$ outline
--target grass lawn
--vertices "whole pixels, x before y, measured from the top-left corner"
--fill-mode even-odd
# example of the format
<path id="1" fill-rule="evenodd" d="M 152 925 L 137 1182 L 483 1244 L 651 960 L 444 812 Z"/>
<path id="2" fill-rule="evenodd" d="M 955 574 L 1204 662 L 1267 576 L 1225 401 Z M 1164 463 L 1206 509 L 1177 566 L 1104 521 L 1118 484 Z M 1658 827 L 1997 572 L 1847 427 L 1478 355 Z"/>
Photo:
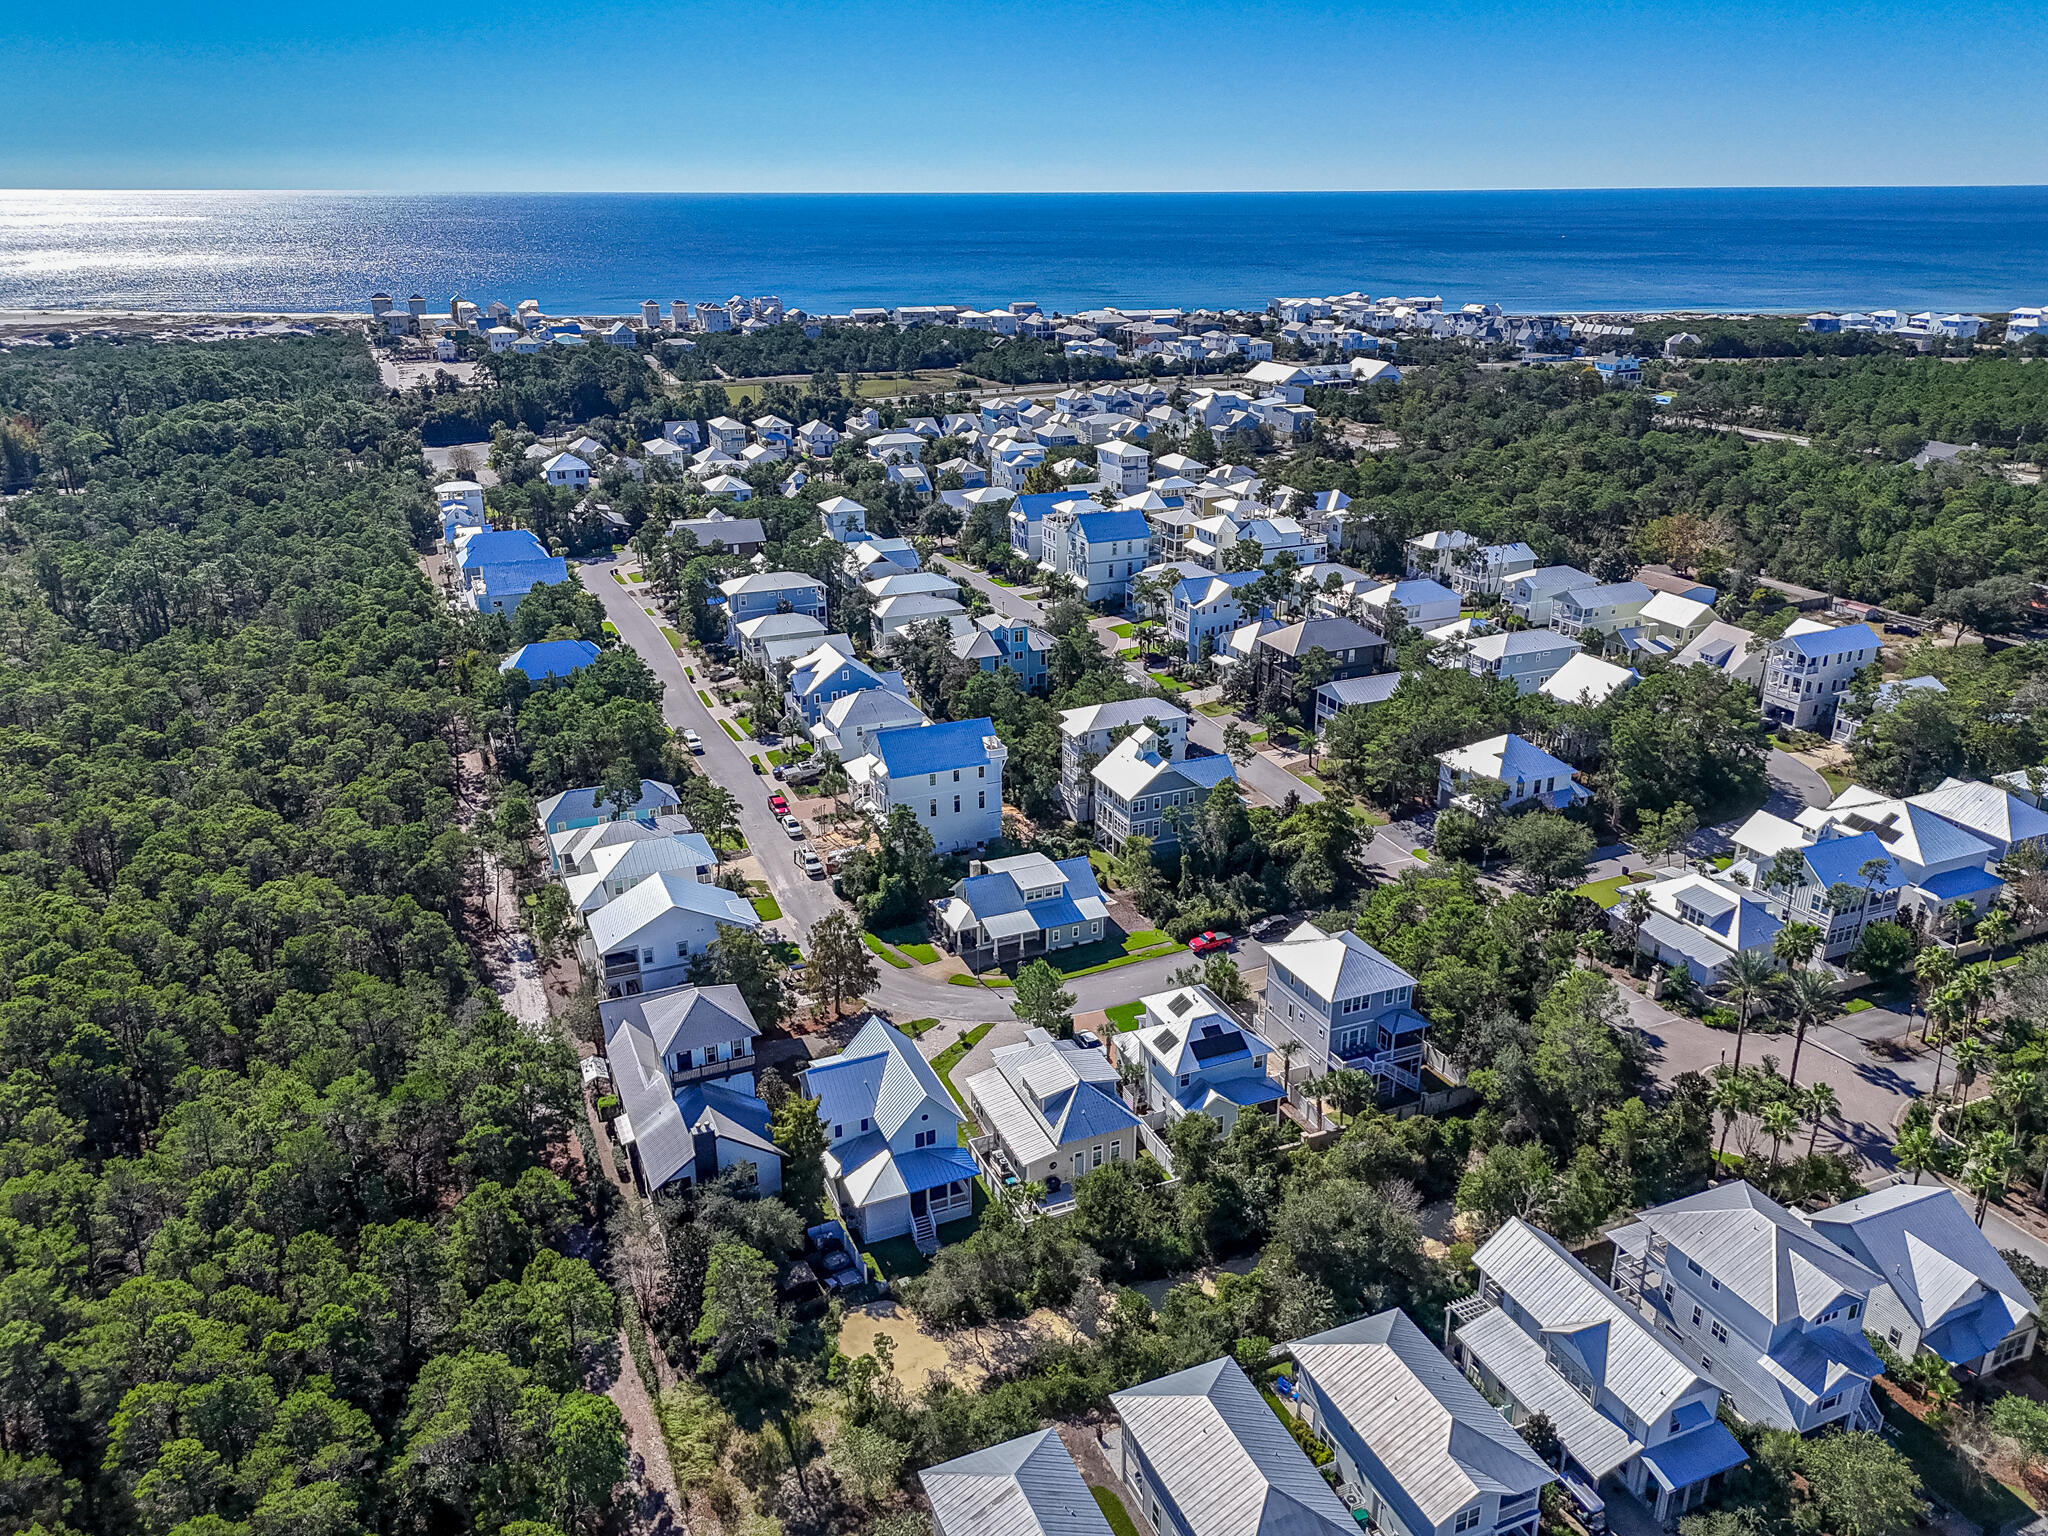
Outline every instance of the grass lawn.
<path id="1" fill-rule="evenodd" d="M 628 573 L 628 581 L 635 584 L 645 583 L 646 579 L 644 572 L 638 571 Z"/>
<path id="2" fill-rule="evenodd" d="M 766 755 L 769 766 L 779 766 L 785 763 L 787 757 L 780 749 L 770 749 Z"/>
<path id="3" fill-rule="evenodd" d="M 758 917 L 764 921 L 772 921 L 780 918 L 782 914 L 778 904 L 771 894 L 753 899 L 752 904 Z"/>
<path id="4" fill-rule="evenodd" d="M 614 569 L 612 573 L 613 579 L 623 587 L 630 585 L 625 574 L 618 570 Z"/>
<path id="5" fill-rule="evenodd" d="M 2017 1490 L 1998 1481 L 1955 1450 L 1941 1434 L 1925 1425 L 1881 1392 L 1878 1399 L 1897 1446 L 1921 1477 L 1926 1492 L 1989 1533 L 2003 1530 L 2009 1522 L 2030 1518 L 2034 1506 Z"/>
<path id="6" fill-rule="evenodd" d="M 1152 674 L 1151 679 L 1155 686 L 1170 694 L 1177 694 L 1192 691 L 1193 685 L 1169 677 Z"/>
<path id="7" fill-rule="evenodd" d="M 1306 784 L 1316 789 L 1320 792 L 1327 792 L 1329 786 L 1316 774 L 1307 770 L 1293 770 L 1294 776 Z"/>
<path id="8" fill-rule="evenodd" d="M 1106 1016 L 1115 1031 L 1124 1032 L 1135 1029 L 1143 1010 L 1142 1002 L 1133 1001 L 1115 1005 L 1106 1010 Z"/>
<path id="9" fill-rule="evenodd" d="M 950 1073 L 964 1058 L 971 1048 L 985 1038 L 993 1026 L 992 1022 L 978 1025 L 971 1029 L 960 1039 L 931 1058 L 930 1064 L 954 1098 L 963 1115 L 968 1111 L 965 1102 L 958 1090 L 953 1087 Z"/>
<path id="10" fill-rule="evenodd" d="M 862 941 L 874 953 L 895 969 L 910 968 L 912 962 L 895 953 L 883 945 L 881 941 L 872 934 L 862 933 Z"/>
<path id="11" fill-rule="evenodd" d="M 1636 881 L 1636 876 L 1617 875 L 1602 880 L 1585 884 L 1575 889 L 1573 894 L 1584 896 L 1592 900 L 1604 910 L 1611 909 L 1621 901 L 1621 890 L 1623 886 Z"/>
<path id="12" fill-rule="evenodd" d="M 760 385 L 727 384 L 723 386 L 729 406 L 734 408 L 750 405 L 760 399 L 763 391 Z"/>
<path id="13" fill-rule="evenodd" d="M 742 713 L 735 716 L 735 721 L 743 735 L 751 737 L 754 733 L 754 724 L 750 715 Z"/>
<path id="14" fill-rule="evenodd" d="M 877 935 L 881 940 L 923 964 L 936 963 L 941 957 L 936 947 L 927 941 L 924 925 L 915 923 L 901 925 L 881 932 Z"/>
<path id="15" fill-rule="evenodd" d="M 711 695 L 706 691 L 702 689 L 697 689 L 697 695 L 704 706 L 709 709 L 714 707 Z"/>
<path id="16" fill-rule="evenodd" d="M 1833 793 L 1838 796 L 1851 787 L 1854 781 L 1850 775 L 1833 769 L 1817 769 Z"/>
<path id="17" fill-rule="evenodd" d="M 896 1026 L 906 1037 L 914 1039 L 940 1022 L 934 1018 L 925 1018 L 912 1021 Z"/>
<path id="18" fill-rule="evenodd" d="M 902 952 L 922 964 L 935 964 L 941 959 L 940 951 L 930 943 L 922 942 L 909 942 L 898 946 Z"/>
<path id="19" fill-rule="evenodd" d="M 1117 1492 L 1101 1486 L 1092 1486 L 1090 1490 L 1114 1536 L 1138 1536 L 1138 1531 L 1133 1519 Z"/>
<path id="20" fill-rule="evenodd" d="M 672 628 L 664 625 L 659 627 L 673 650 L 679 655 L 684 653 L 686 645 L 684 638 Z"/>
<path id="21" fill-rule="evenodd" d="M 901 394 L 937 392 L 938 386 L 933 382 L 914 377 L 862 377 L 857 384 L 857 399 L 879 399 Z"/>
<path id="22" fill-rule="evenodd" d="M 731 739 L 736 742 L 742 740 L 742 734 L 731 721 L 722 719 L 718 722 Z"/>
<path id="23" fill-rule="evenodd" d="M 1873 1009 L 1876 1005 L 1868 999 L 1862 998 L 1853 998 L 1842 1005 L 1842 1012 L 1847 1015 Z"/>
<path id="24" fill-rule="evenodd" d="M 601 632 L 613 638 L 619 638 L 619 632 L 614 624 L 608 620 L 603 620 L 601 624 Z"/>
<path id="25" fill-rule="evenodd" d="M 1132 623 L 1126 622 L 1110 626 L 1110 631 L 1124 639 L 1129 639 L 1133 637 L 1134 627 Z"/>
<path id="26" fill-rule="evenodd" d="M 1713 865 L 1717 870 L 1724 871 L 1731 867 L 1733 860 L 1733 855 L 1714 856 Z"/>
<path id="27" fill-rule="evenodd" d="M 960 986 L 984 986 L 990 988 L 1010 988 L 1014 983 L 1008 978 L 999 974 L 989 976 L 985 978 L 972 974 L 954 974 L 947 978 L 948 984 Z"/>
<path id="28" fill-rule="evenodd" d="M 996 586 L 1006 588 L 1013 588 L 1015 583 L 1004 577 L 990 573 L 984 577 L 987 581 Z"/>
<path id="29" fill-rule="evenodd" d="M 1228 702 L 1220 699 L 1203 703 L 1196 706 L 1198 712 L 1210 718 L 1214 718 L 1230 714 L 1232 707 Z"/>

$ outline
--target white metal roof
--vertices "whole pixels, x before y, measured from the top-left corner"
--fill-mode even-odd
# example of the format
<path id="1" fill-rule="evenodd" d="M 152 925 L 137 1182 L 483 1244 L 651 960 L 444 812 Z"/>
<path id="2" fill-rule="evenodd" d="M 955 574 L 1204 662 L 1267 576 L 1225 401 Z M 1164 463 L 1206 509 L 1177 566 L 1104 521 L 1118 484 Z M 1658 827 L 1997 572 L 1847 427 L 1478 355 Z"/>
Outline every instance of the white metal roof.
<path id="1" fill-rule="evenodd" d="M 1053 1429 L 1048 1428 L 924 1469 L 919 1476 L 931 1505 L 937 1536 L 1110 1536 L 1111 1527 Z"/>

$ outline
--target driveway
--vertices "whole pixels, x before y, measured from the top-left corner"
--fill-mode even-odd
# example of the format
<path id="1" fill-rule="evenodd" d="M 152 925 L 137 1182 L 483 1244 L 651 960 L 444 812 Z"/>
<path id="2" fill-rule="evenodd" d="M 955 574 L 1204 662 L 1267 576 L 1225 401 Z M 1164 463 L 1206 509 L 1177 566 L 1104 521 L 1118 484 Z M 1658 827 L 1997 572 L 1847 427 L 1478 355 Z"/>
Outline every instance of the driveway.
<path id="1" fill-rule="evenodd" d="M 1833 801 L 1834 793 L 1820 773 L 1808 764 L 1776 748 L 1770 748 L 1767 755 L 1766 772 L 1771 791 L 1764 808 L 1789 820 L 1807 807 L 1824 807 Z"/>
<path id="2" fill-rule="evenodd" d="M 967 584 L 984 595 L 996 612 L 1007 618 L 1019 620 L 1042 626 L 1045 618 L 1043 604 L 1019 595 L 1020 588 L 998 586 L 980 571 L 953 557 L 935 556 L 931 563 L 945 574 Z"/>

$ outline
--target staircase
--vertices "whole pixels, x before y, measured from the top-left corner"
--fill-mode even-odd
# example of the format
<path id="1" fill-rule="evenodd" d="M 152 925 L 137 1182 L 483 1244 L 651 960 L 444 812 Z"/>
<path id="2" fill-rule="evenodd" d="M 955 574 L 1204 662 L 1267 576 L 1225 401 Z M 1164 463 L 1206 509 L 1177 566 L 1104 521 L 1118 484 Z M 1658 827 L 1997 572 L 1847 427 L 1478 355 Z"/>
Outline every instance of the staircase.
<path id="1" fill-rule="evenodd" d="M 911 1220 L 911 1236 L 919 1252 L 929 1258 L 937 1252 L 939 1246 L 935 1226 L 928 1209 L 922 1212 L 913 1212 Z"/>

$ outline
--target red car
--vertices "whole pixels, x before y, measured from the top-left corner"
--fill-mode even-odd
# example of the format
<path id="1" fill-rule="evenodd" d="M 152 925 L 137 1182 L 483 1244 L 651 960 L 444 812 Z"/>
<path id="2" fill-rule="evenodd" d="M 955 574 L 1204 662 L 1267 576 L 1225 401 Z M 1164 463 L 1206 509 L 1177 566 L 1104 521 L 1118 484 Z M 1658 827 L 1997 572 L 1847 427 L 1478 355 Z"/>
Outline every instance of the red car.
<path id="1" fill-rule="evenodd" d="M 1228 950 L 1235 941 L 1230 934 L 1211 931 L 1206 931 L 1190 939 L 1188 948 L 1197 955 L 1219 950 Z"/>
<path id="2" fill-rule="evenodd" d="M 769 804 L 778 817 L 789 814 L 789 807 L 785 796 L 779 792 L 770 796 Z"/>

